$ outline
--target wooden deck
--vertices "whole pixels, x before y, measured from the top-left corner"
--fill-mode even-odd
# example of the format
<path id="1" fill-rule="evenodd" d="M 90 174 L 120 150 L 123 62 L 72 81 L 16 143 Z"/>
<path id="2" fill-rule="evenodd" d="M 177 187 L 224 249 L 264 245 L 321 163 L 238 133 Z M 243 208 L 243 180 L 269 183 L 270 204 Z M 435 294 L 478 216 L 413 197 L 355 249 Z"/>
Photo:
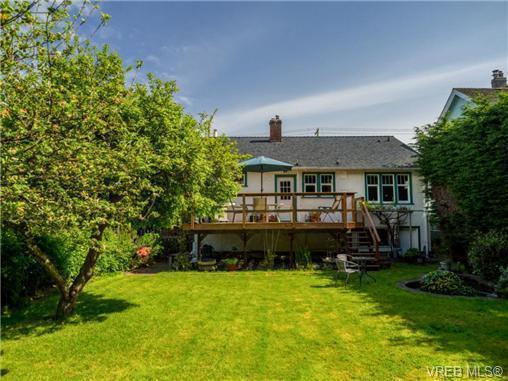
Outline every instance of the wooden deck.
<path id="1" fill-rule="evenodd" d="M 249 230 L 290 230 L 301 231 L 305 230 L 314 231 L 331 231 L 345 229 L 354 229 L 363 227 L 363 224 L 357 223 L 349 223 L 313 222 L 298 222 L 294 223 L 290 222 L 249 222 L 245 223 L 237 222 L 213 222 L 211 223 L 207 223 L 183 224 L 183 230 L 185 231 L 208 232 L 213 233 L 242 231 Z"/>
<path id="2" fill-rule="evenodd" d="M 192 217 L 190 222 L 183 224 L 183 230 L 191 232 L 216 233 L 269 230 L 304 231 L 322 231 L 327 232 L 360 228 L 364 228 L 364 220 L 359 204 L 363 199 L 355 199 L 355 193 L 347 192 L 313 193 L 296 192 L 286 193 L 276 192 L 278 193 L 242 193 L 232 202 L 225 206 L 224 213 L 221 217 Z M 314 204 L 319 203 L 318 207 L 309 208 L 303 204 Z"/>

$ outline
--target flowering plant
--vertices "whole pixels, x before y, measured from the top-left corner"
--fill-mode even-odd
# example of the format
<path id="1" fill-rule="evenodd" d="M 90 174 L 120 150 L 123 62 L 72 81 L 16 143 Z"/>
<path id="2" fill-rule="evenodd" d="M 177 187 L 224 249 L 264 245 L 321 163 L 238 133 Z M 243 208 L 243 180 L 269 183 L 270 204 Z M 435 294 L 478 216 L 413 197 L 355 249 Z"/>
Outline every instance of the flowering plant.
<path id="1" fill-rule="evenodd" d="M 151 247 L 145 246 L 141 246 L 136 252 L 139 258 L 143 261 L 147 261 L 150 256 L 152 249 Z"/>

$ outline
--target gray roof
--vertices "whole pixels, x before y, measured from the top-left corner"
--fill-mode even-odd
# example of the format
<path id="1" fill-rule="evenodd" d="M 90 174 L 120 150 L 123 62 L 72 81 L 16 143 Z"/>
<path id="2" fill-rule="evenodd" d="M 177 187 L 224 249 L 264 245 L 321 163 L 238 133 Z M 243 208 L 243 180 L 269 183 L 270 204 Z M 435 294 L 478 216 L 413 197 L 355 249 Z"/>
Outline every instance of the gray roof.
<path id="1" fill-rule="evenodd" d="M 271 142 L 265 137 L 230 137 L 236 141 L 240 153 L 255 156 L 265 156 L 302 167 L 361 169 L 408 168 L 414 167 L 417 153 L 399 140 L 392 136 L 331 136 L 309 137 L 282 137 L 282 142 Z"/>
<path id="2" fill-rule="evenodd" d="M 496 101 L 500 93 L 508 91 L 508 88 L 455 88 L 453 89 L 465 95 L 470 98 L 480 97 L 484 97 L 491 101 Z"/>

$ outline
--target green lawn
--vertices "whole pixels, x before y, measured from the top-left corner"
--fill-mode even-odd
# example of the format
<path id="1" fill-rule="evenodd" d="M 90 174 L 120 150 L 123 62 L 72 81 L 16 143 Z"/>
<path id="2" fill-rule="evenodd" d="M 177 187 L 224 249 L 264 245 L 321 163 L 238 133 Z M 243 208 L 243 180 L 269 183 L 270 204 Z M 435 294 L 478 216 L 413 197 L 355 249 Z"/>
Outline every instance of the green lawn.
<path id="1" fill-rule="evenodd" d="M 76 316 L 66 325 L 55 325 L 47 318 L 54 308 L 55 298 L 49 298 L 2 320 L 2 371 L 6 379 L 35 380 L 85 379 L 260 380 L 351 380 L 430 380 L 426 368 L 435 365 L 463 366 L 470 365 L 500 365 L 508 372 L 508 305 L 507 301 L 440 297 L 413 293 L 396 288 L 396 281 L 413 278 L 430 268 L 400 265 L 390 269 L 375 273 L 377 283 L 364 284 L 361 289 L 355 279 L 351 287 L 334 287 L 329 273 L 312 272 L 162 273 L 154 275 L 121 275 L 99 279 L 89 284 L 81 298 Z"/>

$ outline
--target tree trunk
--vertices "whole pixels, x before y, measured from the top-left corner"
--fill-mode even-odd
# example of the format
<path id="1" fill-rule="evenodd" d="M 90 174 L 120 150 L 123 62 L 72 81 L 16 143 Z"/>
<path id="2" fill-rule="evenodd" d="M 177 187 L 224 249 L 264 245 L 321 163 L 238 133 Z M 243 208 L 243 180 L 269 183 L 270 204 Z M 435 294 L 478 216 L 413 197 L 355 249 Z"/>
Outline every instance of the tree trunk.
<path id="1" fill-rule="evenodd" d="M 71 315 L 74 311 L 78 295 L 93 275 L 93 269 L 99 256 L 100 252 L 96 244 L 101 241 L 106 224 L 102 224 L 92 236 L 92 244 L 88 251 L 87 255 L 78 275 L 76 277 L 70 287 L 67 289 L 65 281 L 58 271 L 58 270 L 46 253 L 41 250 L 33 239 L 27 237 L 28 246 L 37 260 L 49 274 L 53 280 L 60 293 L 60 299 L 57 308 L 55 318 L 57 320 L 64 320 Z"/>
<path id="2" fill-rule="evenodd" d="M 64 318 L 72 314 L 79 294 L 83 289 L 87 282 L 91 279 L 95 265 L 100 253 L 100 251 L 96 244 L 102 240 L 103 233 L 107 225 L 102 223 L 99 227 L 97 232 L 91 237 L 93 242 L 88 251 L 87 255 L 78 275 L 77 275 L 66 294 L 61 297 L 57 310 L 57 318 L 61 313 Z"/>
<path id="3" fill-rule="evenodd" d="M 55 320 L 62 321 L 69 317 L 74 311 L 75 306 L 77 299 L 77 294 L 71 298 L 67 292 L 65 294 L 61 294 L 57 308 L 55 316 Z"/>

